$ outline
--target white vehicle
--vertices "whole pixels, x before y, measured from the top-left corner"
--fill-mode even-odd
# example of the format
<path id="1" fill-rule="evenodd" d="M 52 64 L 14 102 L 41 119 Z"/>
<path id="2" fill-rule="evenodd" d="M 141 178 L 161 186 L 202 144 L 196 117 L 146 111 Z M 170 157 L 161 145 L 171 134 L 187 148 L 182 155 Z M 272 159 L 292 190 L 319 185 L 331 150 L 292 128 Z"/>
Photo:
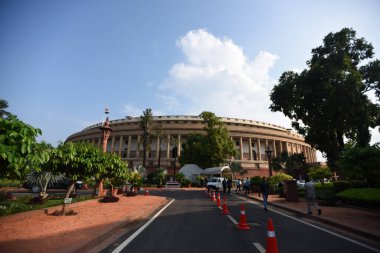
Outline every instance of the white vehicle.
<path id="1" fill-rule="evenodd" d="M 214 178 L 210 178 L 207 183 L 207 189 L 213 189 L 218 190 L 223 188 L 222 180 L 223 182 L 224 178 L 220 177 L 212 177 Z"/>

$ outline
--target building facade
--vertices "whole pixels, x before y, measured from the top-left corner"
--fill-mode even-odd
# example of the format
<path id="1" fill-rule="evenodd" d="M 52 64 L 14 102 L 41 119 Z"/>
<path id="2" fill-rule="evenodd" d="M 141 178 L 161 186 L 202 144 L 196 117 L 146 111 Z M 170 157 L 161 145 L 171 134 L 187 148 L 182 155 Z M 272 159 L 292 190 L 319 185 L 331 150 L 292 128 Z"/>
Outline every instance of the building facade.
<path id="1" fill-rule="evenodd" d="M 316 155 L 316 150 L 306 143 L 303 137 L 283 127 L 267 123 L 257 121 L 233 118 L 219 118 L 227 128 L 231 137 L 240 153 L 240 157 L 231 158 L 235 161 L 240 162 L 245 170 L 245 176 L 268 176 L 268 160 L 265 150 L 269 147 L 272 152 L 272 157 L 278 156 L 281 152 L 286 151 L 290 154 L 299 153 L 304 153 L 307 163 L 312 163 L 317 162 Z M 153 137 L 150 145 L 150 150 L 146 156 L 146 166 L 148 170 L 155 170 L 159 165 L 168 169 L 169 174 L 179 170 L 179 165 L 172 148 L 177 147 L 176 152 L 177 156 L 181 156 L 181 143 L 185 142 L 189 133 L 203 133 L 204 124 L 203 119 L 197 116 L 191 116 L 175 115 L 173 116 L 153 116 L 152 123 L 152 129 L 161 129 L 159 130 L 152 130 Z M 110 126 L 112 131 L 107 144 L 107 152 L 116 153 L 131 166 L 142 165 L 143 160 L 142 131 L 139 124 L 141 117 L 127 117 L 124 119 L 119 119 L 110 121 Z M 68 137 L 66 141 L 91 143 L 101 146 L 102 138 L 102 134 L 100 128 L 103 123 L 98 123 Z"/>

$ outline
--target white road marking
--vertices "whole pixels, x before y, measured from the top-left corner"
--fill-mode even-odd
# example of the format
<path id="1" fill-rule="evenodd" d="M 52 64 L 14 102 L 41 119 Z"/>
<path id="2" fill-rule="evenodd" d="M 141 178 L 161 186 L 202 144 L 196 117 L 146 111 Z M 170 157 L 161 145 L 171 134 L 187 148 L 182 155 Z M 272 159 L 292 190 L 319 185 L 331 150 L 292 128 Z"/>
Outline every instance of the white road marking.
<path id="1" fill-rule="evenodd" d="M 166 208 L 172 204 L 175 200 L 173 199 L 147 222 L 121 244 L 115 249 L 111 252 L 114 253 L 118 253 L 122 250 L 131 242 L 146 228 L 163 212 Z"/>
<path id="2" fill-rule="evenodd" d="M 253 243 L 253 244 L 257 249 L 260 253 L 265 253 L 265 249 L 262 247 L 260 243 Z"/>
<path id="3" fill-rule="evenodd" d="M 352 239 L 338 234 L 336 233 L 309 223 L 295 218 L 291 216 L 285 214 L 275 210 L 267 208 L 269 210 L 276 213 L 304 224 L 315 228 L 335 236 L 353 243 L 360 246 L 368 249 L 373 251 L 374 252 L 380 253 L 380 250 L 372 247 L 365 244 Z M 234 196 L 238 198 L 254 204 L 258 206 L 263 206 L 251 200 L 232 194 Z"/>
<path id="4" fill-rule="evenodd" d="M 226 215 L 231 221 L 234 225 L 237 225 L 239 223 L 230 215 Z"/>

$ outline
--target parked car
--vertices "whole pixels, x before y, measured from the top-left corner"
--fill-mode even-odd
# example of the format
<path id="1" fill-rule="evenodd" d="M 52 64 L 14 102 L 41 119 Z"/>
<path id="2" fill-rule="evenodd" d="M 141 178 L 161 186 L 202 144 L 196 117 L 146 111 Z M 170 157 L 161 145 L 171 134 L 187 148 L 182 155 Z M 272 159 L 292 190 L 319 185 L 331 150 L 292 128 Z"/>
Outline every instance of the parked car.
<path id="1" fill-rule="evenodd" d="M 48 184 L 47 189 L 67 189 L 71 181 L 72 180 L 68 178 L 64 178 L 64 179 L 57 182 L 51 183 Z M 30 189 L 32 192 L 37 193 L 35 192 L 40 192 L 40 188 L 39 186 L 30 184 L 26 182 L 23 183 L 23 188 Z M 75 182 L 75 189 L 81 189 L 83 186 L 83 182 L 78 180 L 78 181 Z"/>
<path id="2" fill-rule="evenodd" d="M 223 188 L 222 181 L 225 179 L 221 177 L 212 177 L 214 178 L 210 178 L 207 183 L 207 189 L 213 189 L 218 190 Z"/>

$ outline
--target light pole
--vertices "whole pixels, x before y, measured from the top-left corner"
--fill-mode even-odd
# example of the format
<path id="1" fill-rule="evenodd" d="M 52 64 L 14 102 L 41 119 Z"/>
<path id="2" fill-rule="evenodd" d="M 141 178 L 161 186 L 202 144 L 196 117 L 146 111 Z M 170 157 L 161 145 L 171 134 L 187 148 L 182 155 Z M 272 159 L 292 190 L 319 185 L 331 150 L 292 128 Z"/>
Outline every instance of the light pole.
<path id="1" fill-rule="evenodd" d="M 265 152 L 267 156 L 268 161 L 269 177 L 273 176 L 272 175 L 271 160 L 272 152 L 274 151 L 270 150 L 270 148 L 268 144 L 266 151 Z"/>

